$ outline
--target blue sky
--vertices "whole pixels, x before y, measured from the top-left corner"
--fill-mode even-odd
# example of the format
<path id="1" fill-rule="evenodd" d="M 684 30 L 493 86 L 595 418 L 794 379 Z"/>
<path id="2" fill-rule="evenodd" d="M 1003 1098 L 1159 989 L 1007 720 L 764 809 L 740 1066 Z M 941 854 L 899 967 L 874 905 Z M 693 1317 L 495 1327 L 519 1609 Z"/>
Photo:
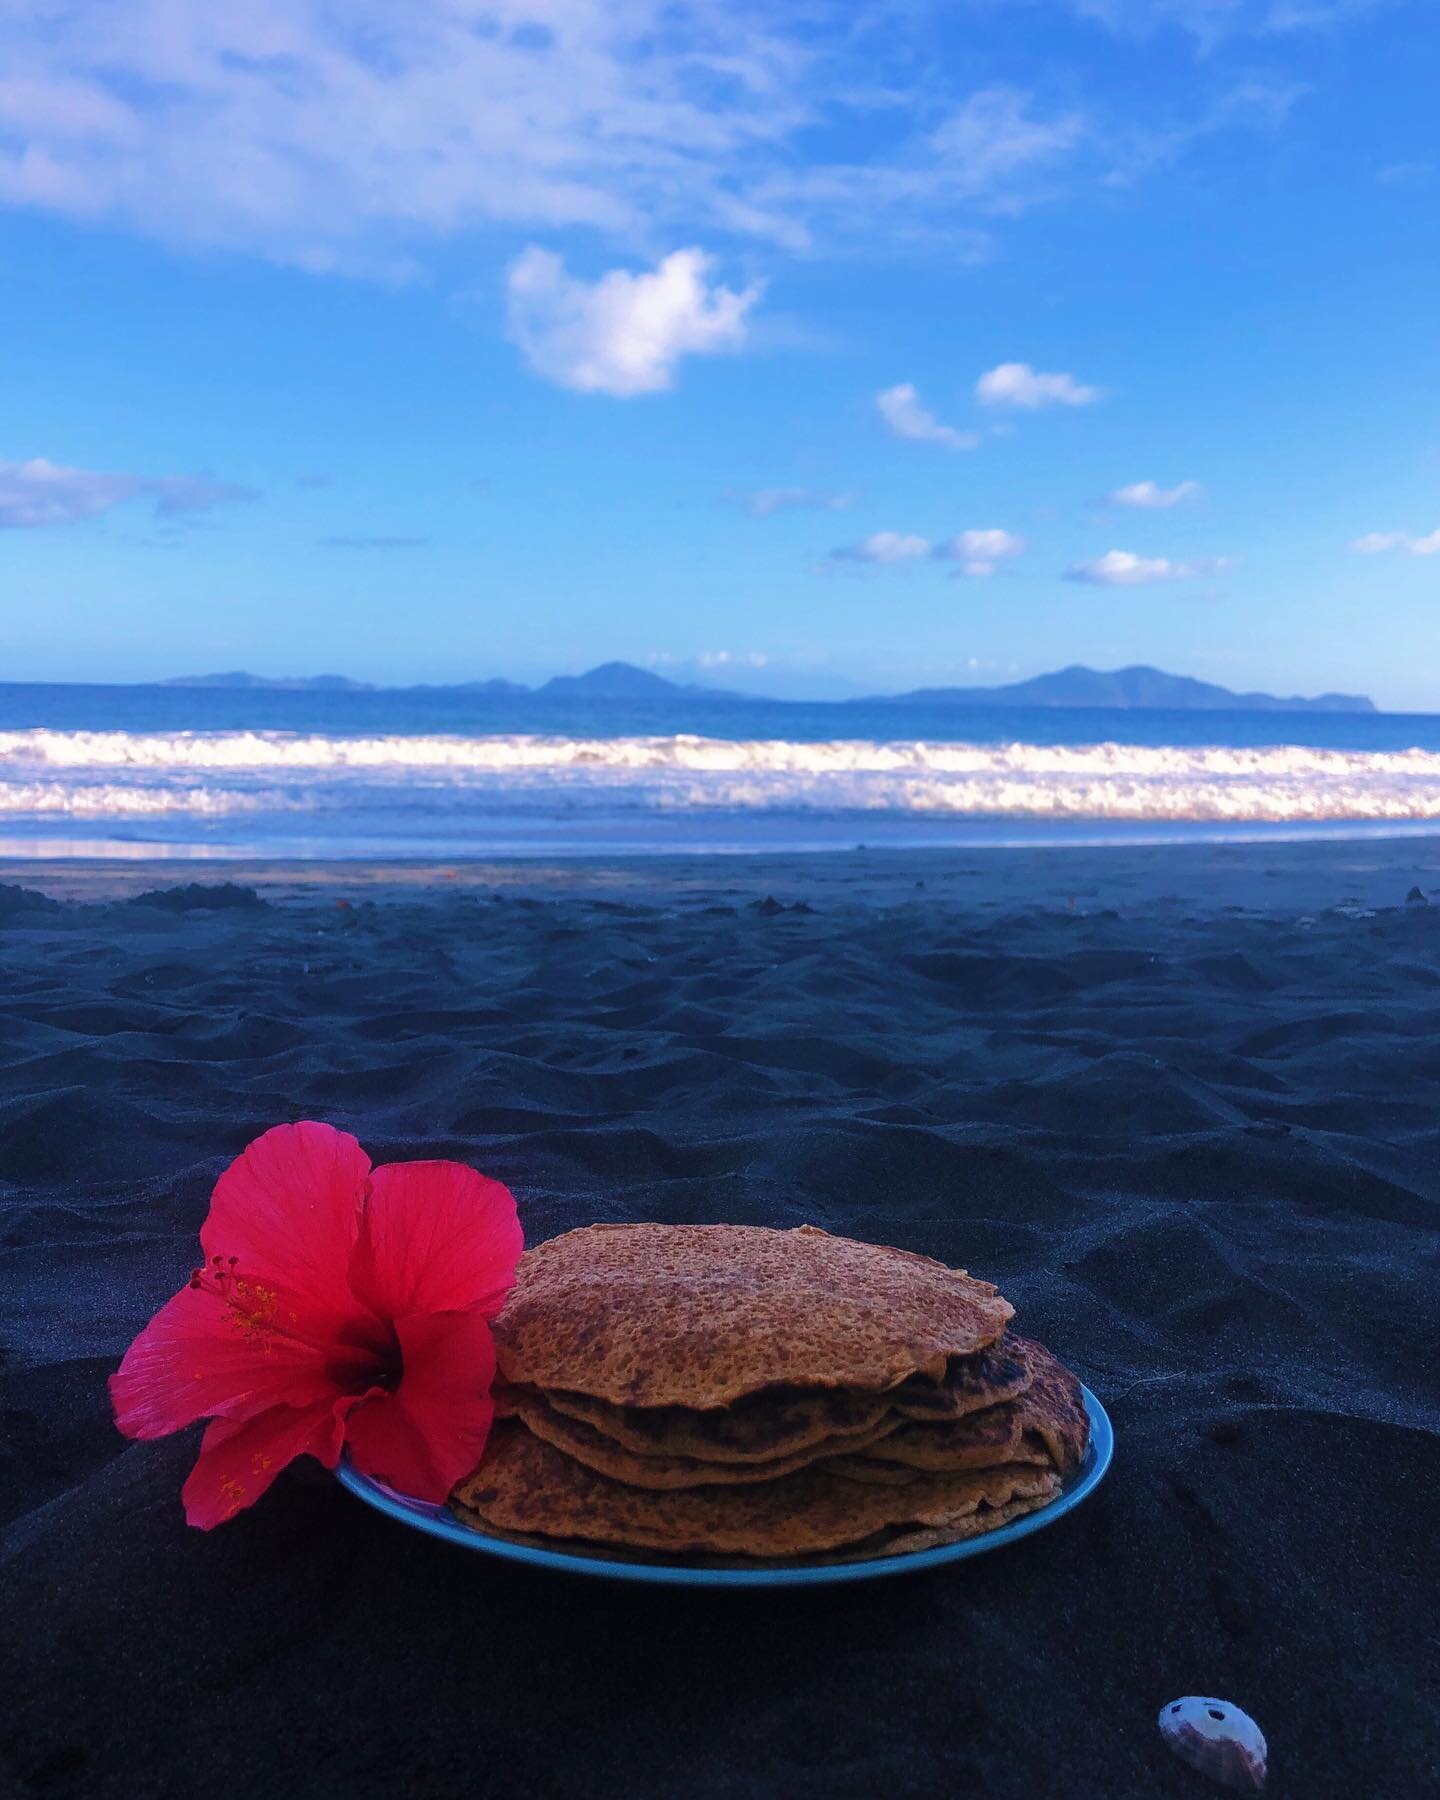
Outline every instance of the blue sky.
<path id="1" fill-rule="evenodd" d="M 62 0 L 0 15 L 0 677 L 126 681 L 229 666 L 396 681 L 538 676 L 619 656 L 681 674 L 788 694 L 1009 679 L 1069 662 L 1148 662 L 1241 687 L 1368 690 L 1385 707 L 1440 711 L 1440 130 L 1434 98 L 1440 15 L 1432 0 L 946 0 L 660 4 L 660 0 L 414 0 L 335 7 L 312 0 Z"/>

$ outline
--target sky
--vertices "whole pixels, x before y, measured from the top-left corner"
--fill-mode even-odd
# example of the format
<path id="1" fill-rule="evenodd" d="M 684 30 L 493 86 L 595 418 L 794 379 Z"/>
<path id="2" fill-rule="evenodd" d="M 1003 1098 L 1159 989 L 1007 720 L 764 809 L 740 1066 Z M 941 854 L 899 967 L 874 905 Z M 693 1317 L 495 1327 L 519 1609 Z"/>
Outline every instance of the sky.
<path id="1" fill-rule="evenodd" d="M 402 683 L 574 672 L 617 656 L 683 678 L 792 696 L 1002 682 L 1068 664 L 1152 664 L 1244 689 L 1366 692 L 1388 710 L 1440 710 L 1440 6 L 1429 0 L 353 0 L 0 0 L 0 680 L 132 681 L 229 668 Z"/>

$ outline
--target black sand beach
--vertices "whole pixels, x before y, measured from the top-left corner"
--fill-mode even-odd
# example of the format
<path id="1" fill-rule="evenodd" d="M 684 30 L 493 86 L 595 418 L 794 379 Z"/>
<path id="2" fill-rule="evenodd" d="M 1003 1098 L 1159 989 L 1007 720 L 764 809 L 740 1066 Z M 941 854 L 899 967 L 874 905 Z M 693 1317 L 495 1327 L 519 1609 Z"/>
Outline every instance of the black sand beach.
<path id="1" fill-rule="evenodd" d="M 1440 1785 L 1437 1514 L 1440 1474 L 1440 840 L 1385 843 L 403 869 L 11 865 L 0 912 L 0 1783 L 16 1795 L 853 1796 L 1196 1796 L 1217 1792 L 1163 1750 L 1155 1713 L 1182 1693 L 1220 1694 L 1253 1712 L 1270 1739 L 1274 1796 L 1428 1796 Z M 532 1575 L 407 1534 L 312 1472 L 287 1476 L 257 1510 L 209 1536 L 186 1530 L 177 1498 L 194 1440 L 130 1446 L 111 1427 L 103 1380 L 136 1330 L 183 1279 L 217 1171 L 264 1127 L 308 1115 L 354 1130 L 377 1161 L 432 1155 L 469 1160 L 513 1187 L 531 1240 L 595 1219 L 812 1223 L 942 1257 L 990 1278 L 1108 1405 L 1119 1441 L 1111 1479 L 1079 1513 L 1014 1548 L 911 1579 L 778 1595 L 646 1591 Z"/>

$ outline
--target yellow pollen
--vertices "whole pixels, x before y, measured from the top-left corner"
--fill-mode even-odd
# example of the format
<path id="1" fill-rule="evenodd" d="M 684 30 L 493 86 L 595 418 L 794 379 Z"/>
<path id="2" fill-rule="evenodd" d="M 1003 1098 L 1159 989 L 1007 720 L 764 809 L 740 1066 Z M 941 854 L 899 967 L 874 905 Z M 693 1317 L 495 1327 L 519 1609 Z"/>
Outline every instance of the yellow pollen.
<path id="1" fill-rule="evenodd" d="M 190 1286 L 220 1299 L 226 1306 L 231 1327 L 264 1355 L 274 1355 L 274 1341 L 282 1324 L 277 1290 L 252 1279 L 242 1278 L 237 1268 L 238 1259 L 213 1256 L 209 1267 L 201 1267 L 192 1274 Z M 298 1314 L 287 1309 L 288 1323 L 298 1324 Z"/>

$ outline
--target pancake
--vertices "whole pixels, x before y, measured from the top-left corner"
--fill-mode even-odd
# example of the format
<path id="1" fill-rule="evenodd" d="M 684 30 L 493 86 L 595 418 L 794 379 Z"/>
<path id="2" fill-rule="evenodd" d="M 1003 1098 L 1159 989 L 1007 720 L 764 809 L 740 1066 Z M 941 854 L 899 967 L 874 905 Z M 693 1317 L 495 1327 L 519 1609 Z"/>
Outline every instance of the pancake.
<path id="1" fill-rule="evenodd" d="M 986 1507 L 970 1517 L 960 1519 L 948 1528 L 903 1530 L 888 1534 L 883 1546 L 867 1550 L 865 1556 L 909 1554 L 938 1547 L 987 1533 L 1050 1504 L 1058 1492 L 1058 1483 L 1052 1490 L 1026 1498 L 1013 1500 L 1000 1507 Z M 860 1560 L 858 1555 L 846 1555 L 835 1560 Z"/>
<path id="2" fill-rule="evenodd" d="M 909 1480 L 917 1472 L 956 1473 L 1033 1459 L 1024 1454 L 1025 1431 L 1015 1403 L 972 1414 L 962 1419 L 928 1424 L 906 1421 L 887 1437 L 869 1448 L 870 1454 L 842 1454 L 831 1463 L 834 1470 L 855 1479 L 881 1482 Z M 1042 1448 L 1038 1460 L 1049 1462 Z"/>
<path id="3" fill-rule="evenodd" d="M 841 1455 L 829 1465 L 834 1471 L 861 1482 L 902 1483 L 916 1474 L 943 1474 L 1013 1462 L 1046 1464 L 1064 1476 L 1080 1465 L 1088 1443 L 1089 1425 L 1078 1380 L 1041 1345 L 1029 1339 L 1010 1337 L 1005 1340 L 1028 1373 L 1029 1383 L 1017 1401 L 950 1421 L 907 1422 L 870 1448 L 867 1455 Z"/>
<path id="4" fill-rule="evenodd" d="M 1047 1499 L 1059 1490 L 1053 1471 L 1017 1466 L 917 1480 L 902 1487 L 866 1486 L 829 1473 L 822 1462 L 771 1482 L 735 1487 L 706 1487 L 658 1492 L 630 1487 L 587 1468 L 535 1436 L 517 1419 L 497 1423 L 479 1469 L 456 1488 L 452 1501 L 459 1517 L 477 1528 L 570 1542 L 608 1544 L 673 1553 L 788 1558 L 859 1545 L 898 1527 L 952 1532 L 967 1518 L 979 1524 L 1016 1501 Z"/>
<path id="5" fill-rule="evenodd" d="M 1079 1380 L 1042 1345 L 1029 1339 L 1017 1338 L 1012 1341 L 1031 1371 L 1032 1381 L 1018 1406 L 1027 1437 L 1042 1441 L 1056 1470 L 1063 1475 L 1072 1472 L 1083 1460 L 1089 1444 L 1090 1427 Z"/>
<path id="6" fill-rule="evenodd" d="M 715 1464 L 765 1462 L 799 1453 L 817 1443 L 867 1437 L 880 1426 L 900 1423 L 883 1396 L 855 1394 L 845 1389 L 767 1389 L 725 1407 L 699 1411 L 684 1407 L 621 1408 L 585 1395 L 556 1389 L 540 1395 L 551 1410 L 582 1422 L 636 1456 L 689 1457 Z M 506 1391 L 519 1397 L 540 1394 L 540 1390 L 521 1388 Z"/>
<path id="7" fill-rule="evenodd" d="M 894 1389 L 889 1398 L 894 1408 L 908 1418 L 931 1420 L 958 1418 L 1016 1397 L 1028 1387 L 1034 1376 L 1030 1366 L 1014 1347 L 1017 1340 L 1007 1335 L 968 1358 L 952 1358 L 940 1382 L 914 1377 Z"/>
<path id="8" fill-rule="evenodd" d="M 514 1289 L 494 1325 L 499 1374 L 509 1383 L 584 1393 L 618 1406 L 714 1408 L 769 1386 L 890 1390 L 917 1374 L 944 1384 L 953 1358 L 971 1356 L 999 1338 L 1014 1310 L 992 1286 L 915 1253 L 834 1237 L 810 1226 L 786 1231 L 758 1227 L 643 1224 L 589 1226 L 537 1245 L 522 1256 Z"/>
<path id="9" fill-rule="evenodd" d="M 996 1507 L 982 1506 L 975 1514 L 956 1520 L 950 1528 L 896 1528 L 875 1533 L 869 1538 L 827 1554 L 791 1559 L 788 1566 L 812 1567 L 856 1562 L 915 1552 L 979 1536 L 1050 1504 L 1056 1491 L 1046 1491 Z M 521 1532 L 503 1531 L 464 1516 L 465 1509 L 454 1506 L 456 1516 L 479 1532 L 513 1543 L 554 1552 L 581 1554 L 591 1559 L 621 1563 L 654 1563 L 654 1556 L 644 1551 L 580 1542 L 567 1543 Z M 777 1559 L 693 1554 L 683 1557 L 685 1565 L 696 1568 L 751 1569 L 775 1567 Z"/>
<path id="10" fill-rule="evenodd" d="M 636 1455 L 580 1419 L 558 1412 L 530 1390 L 512 1390 L 511 1409 L 533 1434 L 592 1469 L 629 1485 L 653 1489 L 678 1489 L 706 1485 L 739 1485 L 774 1480 L 841 1450 L 866 1448 L 879 1443 L 902 1423 L 894 1414 L 880 1417 L 864 1435 L 836 1438 L 821 1438 L 792 1453 L 767 1461 L 706 1461 L 686 1456 Z"/>
<path id="11" fill-rule="evenodd" d="M 775 1387 L 758 1390 L 728 1406 L 698 1410 L 686 1407 L 621 1407 L 574 1391 L 544 1390 L 543 1399 L 554 1410 L 580 1420 L 636 1455 L 683 1456 L 711 1462 L 768 1461 L 793 1454 L 826 1438 L 867 1435 L 886 1417 L 942 1420 L 967 1416 L 971 1411 L 994 1406 L 1019 1394 L 1032 1378 L 1030 1367 L 1002 1342 L 965 1359 L 953 1359 L 941 1384 L 914 1378 L 882 1395 L 839 1388 L 795 1389 Z M 542 1393 L 528 1388 L 496 1388 L 497 1406 L 504 1408 L 508 1394 Z"/>

